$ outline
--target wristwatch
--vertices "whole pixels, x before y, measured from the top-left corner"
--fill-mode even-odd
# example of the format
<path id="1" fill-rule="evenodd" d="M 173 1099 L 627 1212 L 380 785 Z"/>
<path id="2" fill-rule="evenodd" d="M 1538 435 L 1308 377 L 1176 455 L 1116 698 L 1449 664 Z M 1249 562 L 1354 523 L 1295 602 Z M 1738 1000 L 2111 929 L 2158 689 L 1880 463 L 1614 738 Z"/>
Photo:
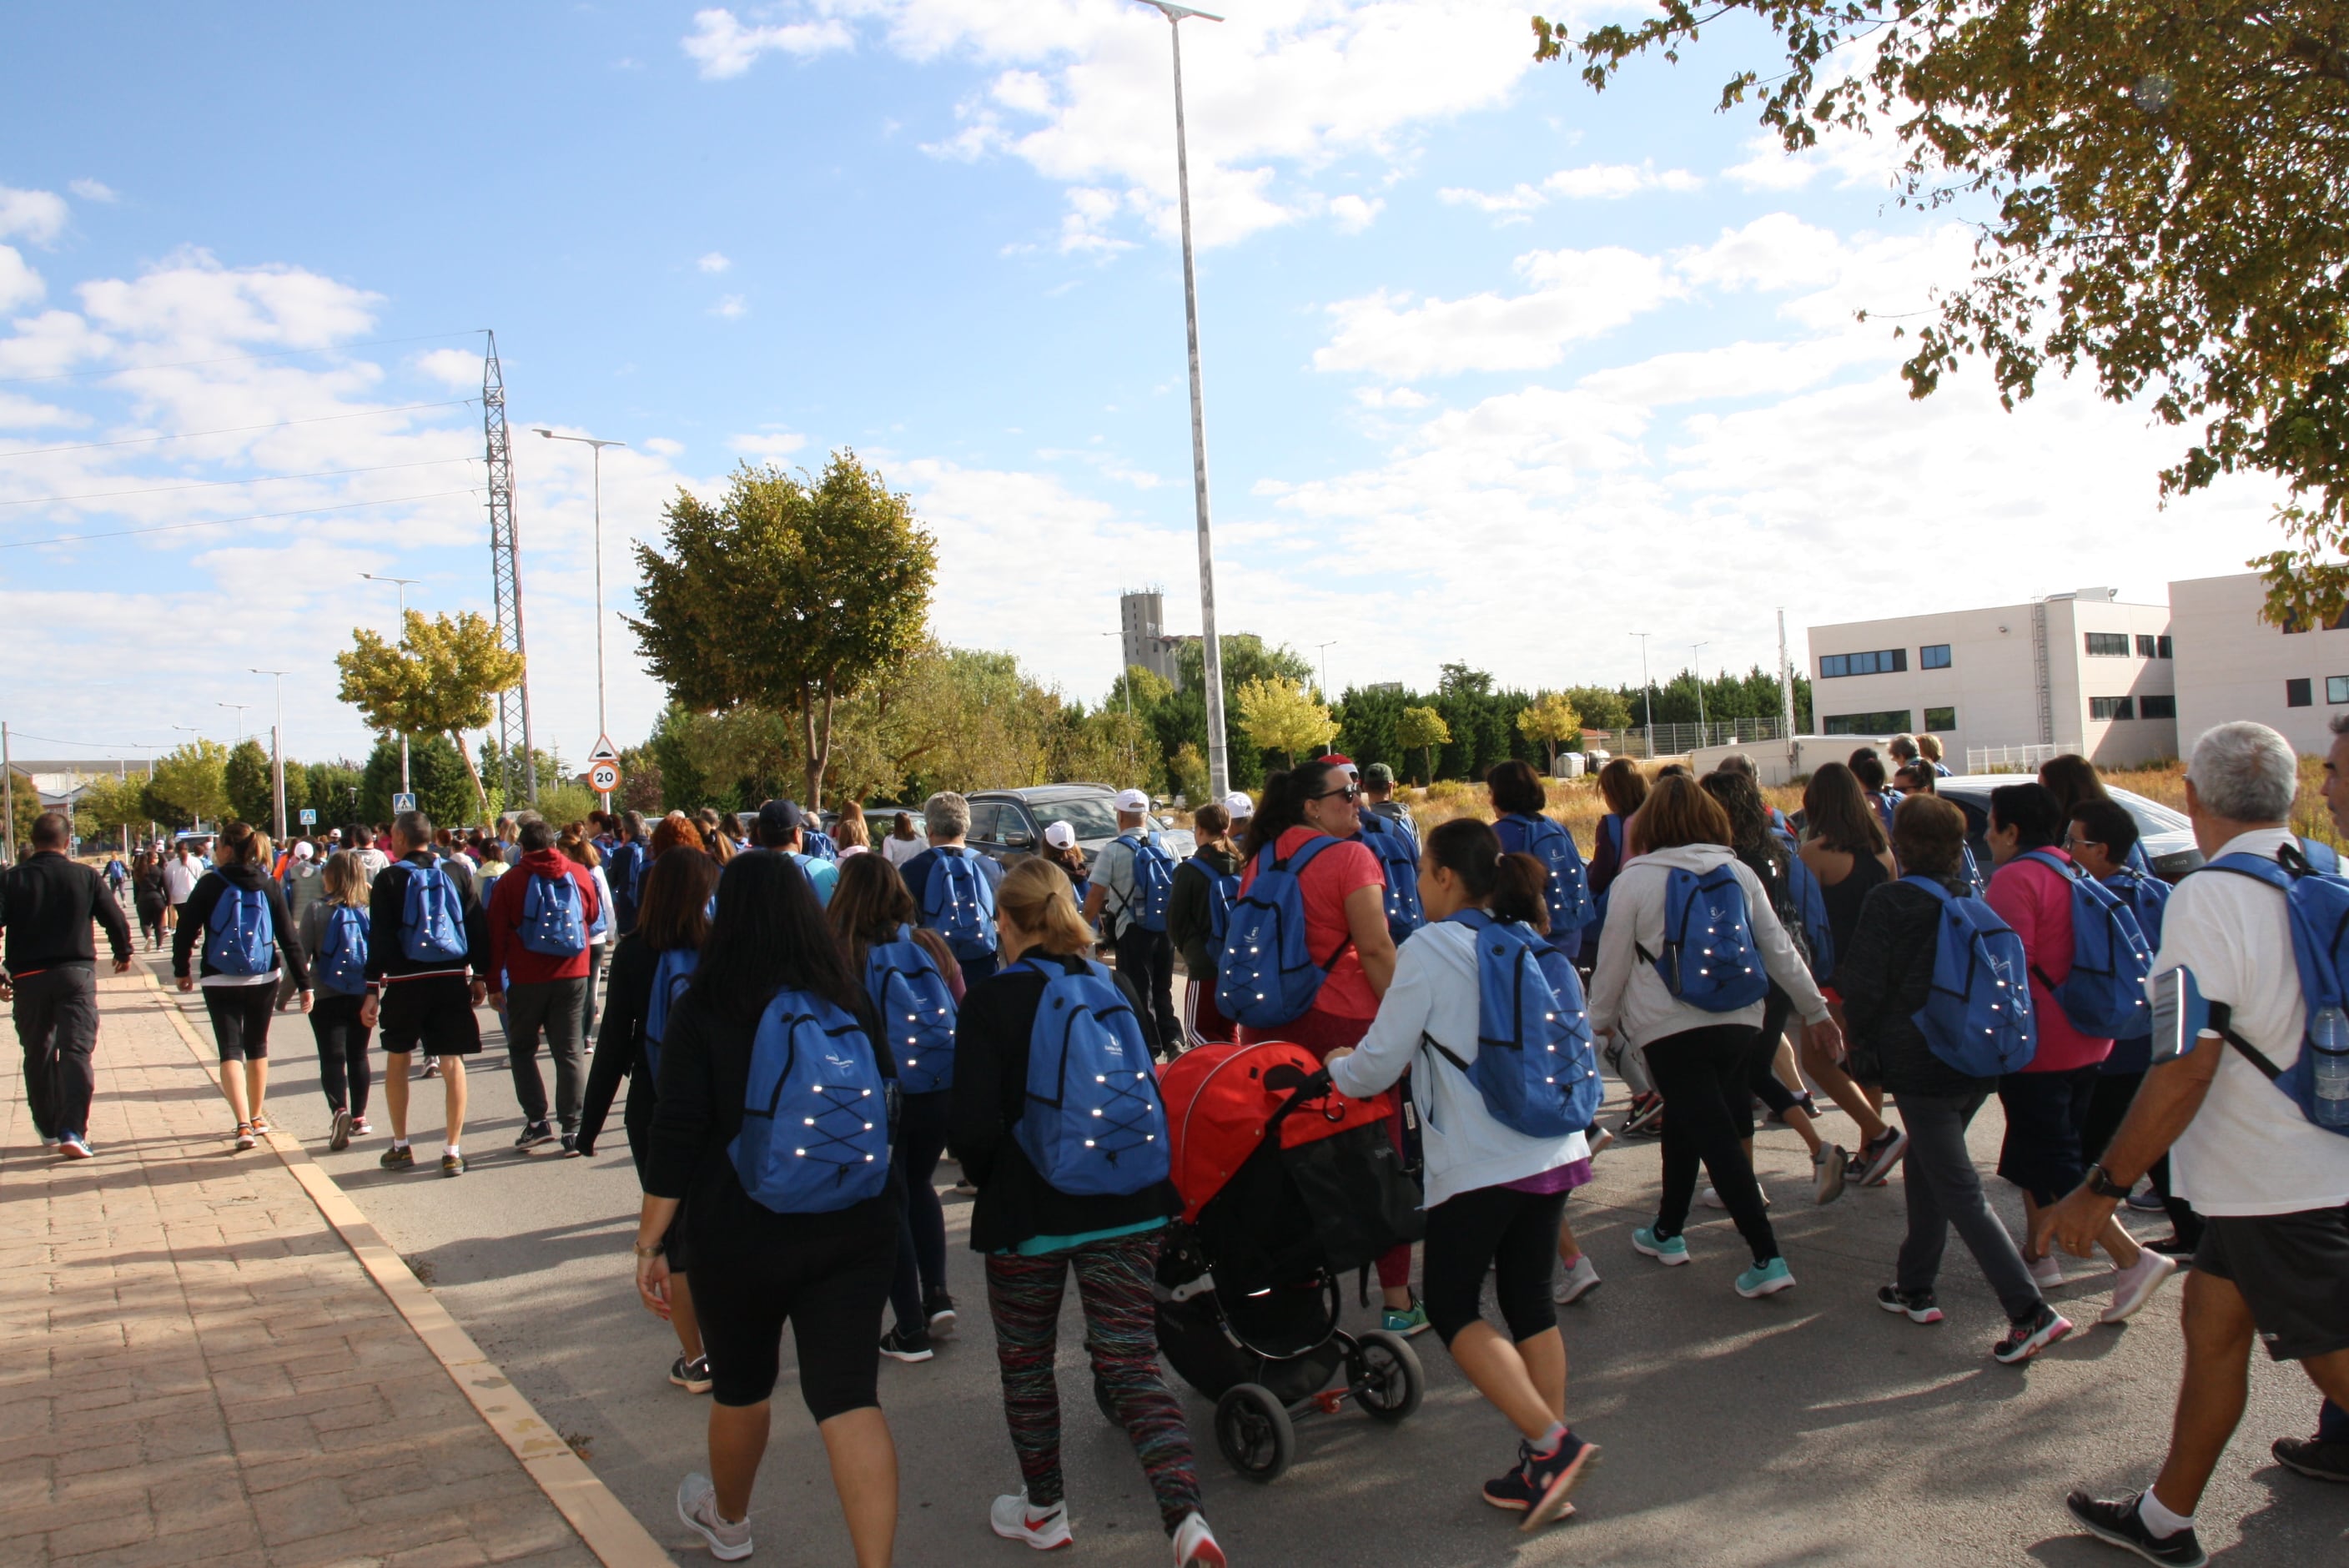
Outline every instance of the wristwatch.
<path id="1" fill-rule="evenodd" d="M 2126 1200 L 2130 1194 L 2131 1187 L 2114 1181 L 2110 1173 L 2101 1163 L 2093 1163 L 2088 1168 L 2083 1182 L 2088 1190 L 2101 1197 L 2116 1201 Z"/>
<path id="2" fill-rule="evenodd" d="M 665 1251 L 665 1243 L 657 1243 L 650 1246 L 634 1245 L 633 1249 L 636 1256 L 641 1260 L 647 1259 L 662 1254 Z"/>

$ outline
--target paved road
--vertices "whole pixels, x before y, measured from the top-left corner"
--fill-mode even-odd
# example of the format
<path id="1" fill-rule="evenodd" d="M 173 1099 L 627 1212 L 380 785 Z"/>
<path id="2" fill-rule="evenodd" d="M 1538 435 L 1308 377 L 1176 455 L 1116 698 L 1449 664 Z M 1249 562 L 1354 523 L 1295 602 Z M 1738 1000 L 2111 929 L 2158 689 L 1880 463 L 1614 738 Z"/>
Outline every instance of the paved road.
<path id="1" fill-rule="evenodd" d="M 1350 1413 L 1301 1423 L 1296 1468 L 1268 1489 L 1238 1480 L 1213 1450 L 1206 1400 L 1190 1396 L 1209 1516 L 1238 1563 L 1735 1565 L 2037 1563 L 2089 1568 L 2127 1560 L 2070 1532 L 2061 1498 L 2075 1484 L 2109 1492 L 2145 1484 L 2160 1452 L 2180 1357 L 2175 1286 L 2124 1329 L 2084 1329 L 2023 1371 L 1995 1366 L 1985 1353 L 2002 1323 L 1994 1301 L 1954 1242 L 1941 1295 L 1949 1322 L 1925 1329 L 1874 1307 L 1902 1231 L 1900 1182 L 1817 1210 L 1807 1202 L 1807 1164 L 1791 1133 L 1767 1130 L 1757 1156 L 1799 1288 L 1764 1304 L 1738 1299 L 1729 1284 L 1744 1260 L 1724 1215 L 1692 1230 L 1692 1266 L 1666 1272 L 1630 1252 L 1629 1231 L 1651 1216 L 1659 1156 L 1638 1140 L 1608 1153 L 1568 1212 L 1609 1283 L 1562 1316 L 1574 1368 L 1568 1406 L 1578 1429 L 1605 1449 L 1575 1521 L 1529 1541 L 1475 1496 L 1515 1444 L 1430 1336 L 1418 1341 L 1431 1380 L 1425 1408 L 1394 1430 Z M 512 1151 L 520 1119 L 503 1070 L 474 1073 L 470 1176 L 380 1172 L 381 1140 L 329 1156 L 305 1026 L 283 1014 L 272 1106 L 431 1284 L 451 1312 L 682 1563 L 704 1560 L 668 1506 L 678 1474 L 702 1464 L 705 1405 L 665 1382 L 675 1340 L 635 1303 L 627 1248 L 638 1191 L 617 1128 L 591 1161 Z M 883 1398 L 905 1465 L 900 1562 L 921 1564 L 1025 1561 L 985 1532 L 987 1500 L 1018 1484 L 998 1397 L 978 1260 L 960 1245 L 967 1209 L 948 1193 L 951 1271 L 967 1332 L 926 1367 L 883 1366 Z M 2204 1543 L 2232 1566 L 2349 1562 L 2349 1491 L 2304 1480 L 2271 1462 L 2268 1441 L 2313 1429 L 2315 1398 L 2304 1377 L 2259 1359 L 2250 1412 L 2200 1512 Z M 1071 1514 L 1086 1559 L 1106 1564 L 1161 1564 L 1166 1552 L 1132 1453 L 1091 1408 L 1073 1305 L 1061 1334 Z M 765 1561 L 848 1561 L 819 1442 L 796 1401 L 788 1340 L 774 1436 L 753 1508 Z M 2075 1322 L 2090 1323 L 2105 1299 L 2090 1264 L 2057 1295 Z M 419 1150 L 429 1152 L 437 1088 L 419 1083 Z M 1974 1130 L 1977 1156 L 1993 1161 L 2000 1128 L 1994 1104 Z"/>

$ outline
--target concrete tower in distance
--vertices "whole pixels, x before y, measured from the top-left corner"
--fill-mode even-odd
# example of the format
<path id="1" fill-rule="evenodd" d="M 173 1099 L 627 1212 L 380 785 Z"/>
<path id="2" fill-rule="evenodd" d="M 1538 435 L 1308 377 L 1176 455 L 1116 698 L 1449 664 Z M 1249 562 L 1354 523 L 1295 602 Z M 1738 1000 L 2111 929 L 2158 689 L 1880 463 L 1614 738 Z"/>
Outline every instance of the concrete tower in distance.
<path id="1" fill-rule="evenodd" d="M 1121 593 L 1121 639 L 1123 668 L 1139 665 L 1159 676 L 1172 685 L 1177 684 L 1177 666 L 1174 639 L 1165 636 L 1164 625 L 1164 590 L 1154 587 Z"/>

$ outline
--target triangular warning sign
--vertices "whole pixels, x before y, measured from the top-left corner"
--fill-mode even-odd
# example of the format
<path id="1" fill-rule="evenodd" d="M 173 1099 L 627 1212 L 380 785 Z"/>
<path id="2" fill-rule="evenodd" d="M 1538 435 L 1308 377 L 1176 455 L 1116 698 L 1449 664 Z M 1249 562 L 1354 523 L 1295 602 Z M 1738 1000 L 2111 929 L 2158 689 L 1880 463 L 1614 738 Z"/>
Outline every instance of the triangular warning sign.
<path id="1" fill-rule="evenodd" d="M 591 763 L 599 760 L 616 760 L 618 755 L 607 735 L 600 736 L 595 747 L 588 755 L 588 759 Z"/>

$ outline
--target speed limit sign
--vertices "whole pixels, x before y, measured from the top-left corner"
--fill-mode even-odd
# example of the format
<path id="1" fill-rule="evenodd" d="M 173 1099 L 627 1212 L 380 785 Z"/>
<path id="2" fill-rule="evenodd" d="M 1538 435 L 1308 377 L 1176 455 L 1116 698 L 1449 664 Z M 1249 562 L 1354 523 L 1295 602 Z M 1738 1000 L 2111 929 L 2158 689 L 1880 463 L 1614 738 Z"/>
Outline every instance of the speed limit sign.
<path id="1" fill-rule="evenodd" d="M 612 794 L 619 789 L 620 774 L 616 765 L 609 760 L 602 760 L 593 764 L 588 776 L 590 787 L 599 794 Z"/>

